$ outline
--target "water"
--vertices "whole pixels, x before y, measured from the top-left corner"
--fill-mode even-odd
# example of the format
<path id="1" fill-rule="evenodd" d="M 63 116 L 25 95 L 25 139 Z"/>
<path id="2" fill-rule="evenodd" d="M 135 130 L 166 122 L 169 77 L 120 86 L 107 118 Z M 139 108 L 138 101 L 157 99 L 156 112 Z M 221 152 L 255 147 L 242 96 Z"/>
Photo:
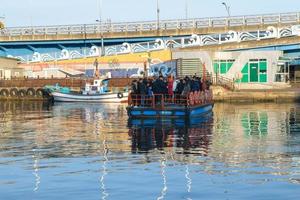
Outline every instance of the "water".
<path id="1" fill-rule="evenodd" d="M 196 123 L 185 124 L 168 121 L 160 122 L 155 126 L 144 122 L 145 126 L 132 126 L 133 121 L 127 122 L 126 105 L 98 105 L 58 104 L 53 106 L 41 103 L 1 103 L 0 110 L 0 199 L 8 200 L 23 199 L 123 199 L 188 199 L 300 199 L 300 104 L 262 104 L 248 105 L 216 104 L 213 114 Z"/>

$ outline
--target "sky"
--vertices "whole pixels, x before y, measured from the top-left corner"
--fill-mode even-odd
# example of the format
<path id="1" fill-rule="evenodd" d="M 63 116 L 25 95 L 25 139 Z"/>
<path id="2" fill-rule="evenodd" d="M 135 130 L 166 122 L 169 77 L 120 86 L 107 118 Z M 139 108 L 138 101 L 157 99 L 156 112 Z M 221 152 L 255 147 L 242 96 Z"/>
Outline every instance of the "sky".
<path id="1" fill-rule="evenodd" d="M 99 3 L 101 0 L 0 0 L 0 17 L 5 16 L 5 23 L 7 27 L 24 26 L 62 25 L 65 24 L 86 24 L 95 23 L 100 15 Z M 226 2 L 230 7 L 231 15 L 244 15 L 261 14 L 285 12 L 300 12 L 300 0 L 163 0 L 159 0 L 160 14 L 160 19 L 184 19 L 186 15 L 185 2 L 187 1 L 188 9 L 188 17 L 192 18 L 213 17 L 220 17 L 228 15 L 222 2 Z M 114 22 L 139 21 L 156 20 L 156 0 L 102 0 L 102 20 L 110 20 Z"/>

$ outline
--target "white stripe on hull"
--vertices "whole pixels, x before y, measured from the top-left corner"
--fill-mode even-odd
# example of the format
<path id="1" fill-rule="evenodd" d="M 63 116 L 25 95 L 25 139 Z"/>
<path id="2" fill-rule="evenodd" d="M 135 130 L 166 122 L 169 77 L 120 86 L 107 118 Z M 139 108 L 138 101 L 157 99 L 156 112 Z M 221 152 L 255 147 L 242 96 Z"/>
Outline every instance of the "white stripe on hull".
<path id="1" fill-rule="evenodd" d="M 118 98 L 117 94 L 110 94 L 92 95 L 80 95 L 66 94 L 55 92 L 52 93 L 55 102 L 90 102 L 109 103 L 116 103 L 127 102 L 128 100 L 128 93 L 123 93 L 123 98 Z"/>

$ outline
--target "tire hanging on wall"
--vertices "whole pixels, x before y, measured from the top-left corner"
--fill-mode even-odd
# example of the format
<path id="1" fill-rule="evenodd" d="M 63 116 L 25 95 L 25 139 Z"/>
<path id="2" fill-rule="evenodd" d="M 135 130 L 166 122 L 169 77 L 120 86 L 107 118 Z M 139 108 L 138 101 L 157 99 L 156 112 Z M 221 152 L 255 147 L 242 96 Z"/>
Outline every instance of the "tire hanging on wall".
<path id="1" fill-rule="evenodd" d="M 118 93 L 117 96 L 119 99 L 123 98 L 124 97 L 123 93 Z"/>
<path id="2" fill-rule="evenodd" d="M 22 89 L 18 91 L 18 96 L 21 97 L 25 97 L 27 92 L 25 91 L 27 90 Z"/>
<path id="3" fill-rule="evenodd" d="M 17 88 L 14 88 L 10 89 L 10 96 L 12 97 L 16 97 L 20 94 L 19 93 Z"/>
<path id="4" fill-rule="evenodd" d="M 44 93 L 44 90 L 40 88 L 36 90 L 36 96 L 41 97 L 43 97 Z"/>
<path id="5" fill-rule="evenodd" d="M 2 89 L 0 92 L 0 96 L 7 97 L 9 96 L 9 90 L 7 89 Z"/>
<path id="6" fill-rule="evenodd" d="M 26 94 L 27 96 L 31 96 L 31 97 L 35 96 L 36 92 L 33 88 L 28 88 Z"/>

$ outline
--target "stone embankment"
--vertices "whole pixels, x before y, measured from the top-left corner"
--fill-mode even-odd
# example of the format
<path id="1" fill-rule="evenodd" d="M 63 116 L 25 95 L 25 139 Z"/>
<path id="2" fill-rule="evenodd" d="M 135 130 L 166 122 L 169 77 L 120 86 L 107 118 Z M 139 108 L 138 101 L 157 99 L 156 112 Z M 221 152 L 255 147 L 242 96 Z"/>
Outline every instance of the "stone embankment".
<path id="1" fill-rule="evenodd" d="M 230 91 L 218 86 L 214 86 L 213 89 L 214 101 L 217 102 L 230 102 L 234 103 L 245 102 L 295 102 L 300 100 L 300 89 L 295 88 L 285 89 L 262 90 L 250 90 Z"/>

